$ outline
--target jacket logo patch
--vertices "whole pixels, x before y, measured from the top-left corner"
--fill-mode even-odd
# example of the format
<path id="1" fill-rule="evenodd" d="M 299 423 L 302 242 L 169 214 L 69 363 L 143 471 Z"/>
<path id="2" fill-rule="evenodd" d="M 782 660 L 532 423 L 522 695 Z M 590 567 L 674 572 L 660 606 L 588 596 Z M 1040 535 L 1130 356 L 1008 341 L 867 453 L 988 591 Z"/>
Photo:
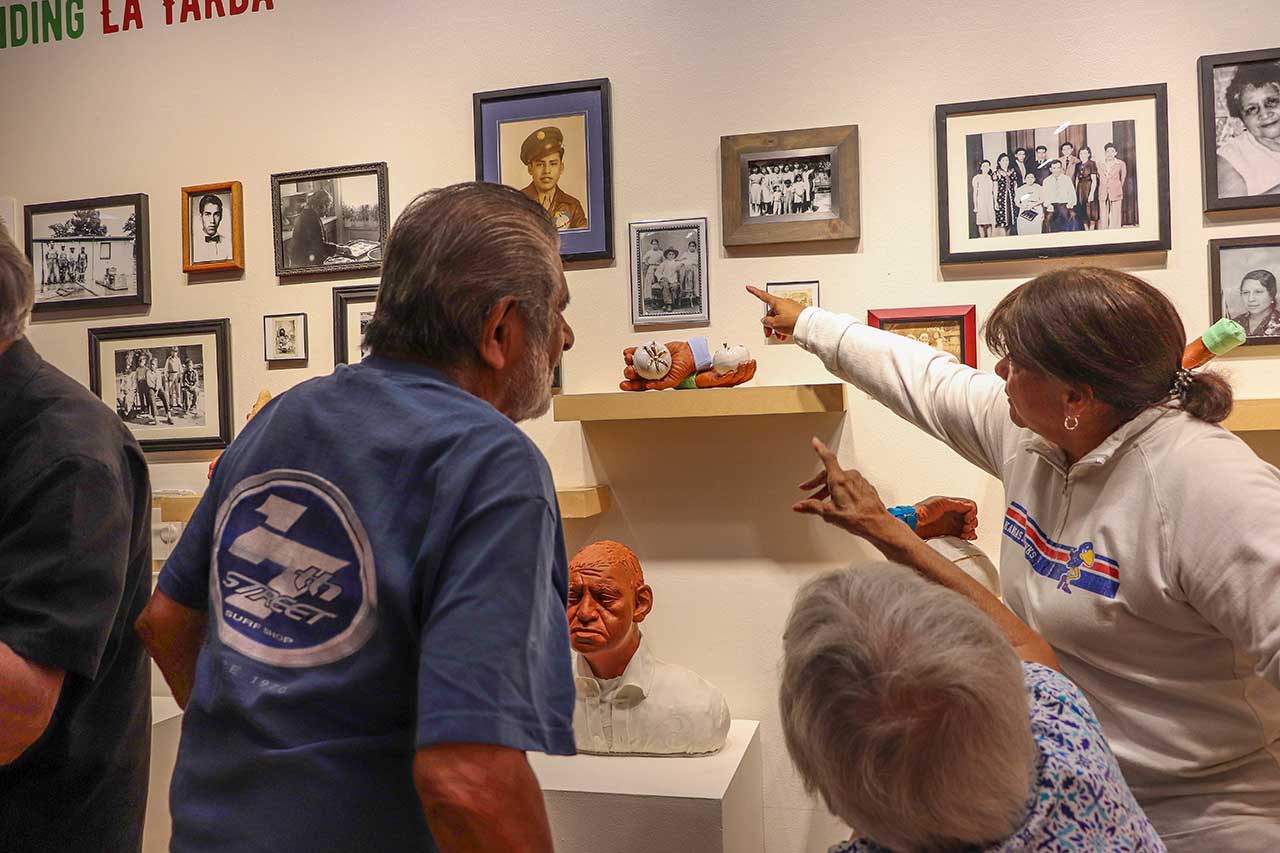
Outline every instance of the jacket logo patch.
<path id="1" fill-rule="evenodd" d="M 1012 501 L 1006 512 L 1003 527 L 1004 535 L 1022 547 L 1030 567 L 1038 574 L 1056 582 L 1057 588 L 1070 595 L 1073 587 L 1109 598 L 1115 598 L 1120 586 L 1120 574 L 1117 562 L 1096 552 L 1093 541 L 1086 541 L 1075 547 L 1055 542 L 1044 533 L 1024 507 Z"/>

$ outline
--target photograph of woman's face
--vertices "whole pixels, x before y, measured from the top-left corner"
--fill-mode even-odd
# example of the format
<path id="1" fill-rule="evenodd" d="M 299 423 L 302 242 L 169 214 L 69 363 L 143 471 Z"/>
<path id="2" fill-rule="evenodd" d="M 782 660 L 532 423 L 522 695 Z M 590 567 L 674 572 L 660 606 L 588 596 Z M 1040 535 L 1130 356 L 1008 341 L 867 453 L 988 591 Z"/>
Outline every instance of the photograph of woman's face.
<path id="1" fill-rule="evenodd" d="M 1240 101 L 1240 109 L 1241 119 L 1249 133 L 1261 142 L 1266 141 L 1280 143 L 1280 83 L 1269 83 L 1262 86 L 1246 86 L 1241 94 Z"/>
<path id="2" fill-rule="evenodd" d="M 1255 279 L 1247 279 L 1242 282 L 1240 290 L 1245 309 L 1252 315 L 1260 315 L 1269 309 L 1273 305 L 1274 300 L 1271 294 L 1261 282 Z"/>

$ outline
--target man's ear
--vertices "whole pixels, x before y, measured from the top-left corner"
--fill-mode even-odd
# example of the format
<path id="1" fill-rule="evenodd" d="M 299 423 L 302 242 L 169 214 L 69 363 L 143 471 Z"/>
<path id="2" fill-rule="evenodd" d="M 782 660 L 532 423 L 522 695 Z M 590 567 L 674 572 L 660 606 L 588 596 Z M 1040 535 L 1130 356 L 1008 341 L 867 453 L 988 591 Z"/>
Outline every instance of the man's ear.
<path id="1" fill-rule="evenodd" d="M 651 610 L 653 601 L 651 586 L 643 584 L 635 591 L 635 606 L 633 614 L 633 622 L 641 623 Z"/>
<path id="2" fill-rule="evenodd" d="M 500 299 L 488 312 L 478 346 L 478 354 L 482 362 L 494 370 L 499 371 L 505 367 L 510 359 L 513 336 L 513 325 L 520 316 L 514 296 L 507 296 Z"/>

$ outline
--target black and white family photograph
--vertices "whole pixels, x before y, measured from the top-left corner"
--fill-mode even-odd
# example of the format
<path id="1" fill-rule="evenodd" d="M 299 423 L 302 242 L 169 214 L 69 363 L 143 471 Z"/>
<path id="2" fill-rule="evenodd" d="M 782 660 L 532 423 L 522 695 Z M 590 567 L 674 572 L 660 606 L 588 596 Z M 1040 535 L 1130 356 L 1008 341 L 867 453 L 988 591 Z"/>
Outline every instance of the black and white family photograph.
<path id="1" fill-rule="evenodd" d="M 770 152 L 747 160 L 747 195 L 745 209 L 749 218 L 802 217 L 808 215 L 829 213 L 832 207 L 831 196 L 832 159 L 830 154 L 807 156 L 795 156 L 785 152 Z"/>
<path id="2" fill-rule="evenodd" d="M 386 164 L 274 176 L 277 275 L 378 268 L 382 257 L 382 245 L 389 229 L 386 206 Z"/>
<path id="3" fill-rule="evenodd" d="M 706 219 L 695 219 L 631 224 L 632 283 L 632 314 L 634 324 L 675 323 L 707 319 Z"/>
<path id="4" fill-rule="evenodd" d="M 308 358 L 307 315 L 303 313 L 284 314 L 264 316 L 264 339 L 265 357 L 267 361 L 300 361 Z"/>
<path id="5" fill-rule="evenodd" d="M 1223 63 L 1212 66 L 1212 129 L 1215 155 L 1217 199 L 1245 199 L 1250 197 L 1277 196 L 1269 203 L 1280 203 L 1280 51 L 1269 51 L 1271 58 L 1256 61 Z"/>
<path id="6" fill-rule="evenodd" d="M 137 432 L 145 433 L 147 427 L 204 427 L 206 422 L 204 378 L 204 348 L 202 344 L 122 349 L 114 351 L 115 403 L 119 416 Z"/>
<path id="7" fill-rule="evenodd" d="M 1213 291 L 1213 318 L 1230 317 L 1243 327 L 1247 335 L 1246 344 L 1280 344 L 1280 304 L 1277 300 L 1277 285 L 1280 278 L 1280 236 L 1234 238 L 1210 241 L 1211 276 Z"/>
<path id="8" fill-rule="evenodd" d="M 145 216 L 138 215 L 146 207 L 129 201 L 140 197 L 127 197 L 114 204 L 70 203 L 66 205 L 27 206 L 27 241 L 36 283 L 35 310 L 51 307 L 78 307 L 91 299 L 95 305 L 116 301 L 138 303 L 144 298 L 145 270 L 139 270 L 139 239 L 146 229 Z"/>
<path id="9" fill-rule="evenodd" d="M 1139 212 L 1136 175 L 1135 121 L 1125 120 L 966 135 L 966 154 L 971 167 L 969 225 L 971 238 L 1022 236 L 1114 229 L 1138 225 Z"/>

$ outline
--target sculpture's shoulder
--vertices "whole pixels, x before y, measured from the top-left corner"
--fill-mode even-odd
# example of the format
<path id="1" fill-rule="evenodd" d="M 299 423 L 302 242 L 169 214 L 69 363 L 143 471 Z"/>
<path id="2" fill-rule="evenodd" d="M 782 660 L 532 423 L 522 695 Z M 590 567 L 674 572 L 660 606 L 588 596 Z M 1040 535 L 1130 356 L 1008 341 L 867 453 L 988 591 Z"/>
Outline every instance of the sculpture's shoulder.
<path id="1" fill-rule="evenodd" d="M 654 658 L 652 662 L 653 676 L 649 692 L 645 700 L 650 715 L 657 711 L 687 737 L 688 752 L 715 752 L 723 746 L 731 721 L 729 708 L 723 693 L 719 688 L 688 668 Z"/>

